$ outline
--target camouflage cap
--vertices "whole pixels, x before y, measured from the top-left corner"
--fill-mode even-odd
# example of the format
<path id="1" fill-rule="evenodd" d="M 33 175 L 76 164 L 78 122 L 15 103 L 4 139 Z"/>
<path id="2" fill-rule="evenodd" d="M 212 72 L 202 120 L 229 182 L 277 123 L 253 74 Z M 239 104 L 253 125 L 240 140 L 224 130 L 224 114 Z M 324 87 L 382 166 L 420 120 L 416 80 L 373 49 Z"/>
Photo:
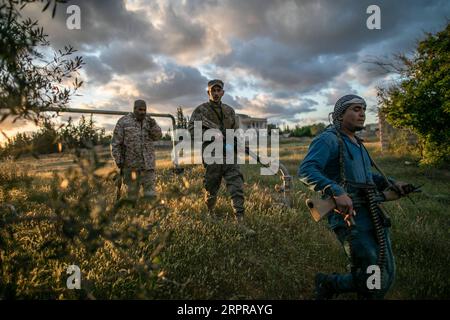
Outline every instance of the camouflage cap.
<path id="1" fill-rule="evenodd" d="M 134 104 L 134 108 L 142 107 L 146 107 L 144 108 L 148 107 L 146 106 L 146 102 L 143 100 L 135 100 Z"/>
<path id="2" fill-rule="evenodd" d="M 218 86 L 223 89 L 224 85 L 223 81 L 218 79 L 215 79 L 208 82 L 208 89 L 209 91 L 212 87 L 217 86 Z"/>

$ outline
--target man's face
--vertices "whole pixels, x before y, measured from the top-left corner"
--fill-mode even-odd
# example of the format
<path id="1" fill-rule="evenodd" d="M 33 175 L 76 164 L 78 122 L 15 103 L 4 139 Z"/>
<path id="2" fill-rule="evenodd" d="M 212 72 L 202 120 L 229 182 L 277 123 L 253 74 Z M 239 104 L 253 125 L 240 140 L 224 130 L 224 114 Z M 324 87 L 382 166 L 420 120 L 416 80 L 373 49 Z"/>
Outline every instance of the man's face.
<path id="1" fill-rule="evenodd" d="M 209 99 L 217 103 L 218 102 L 219 102 L 224 94 L 224 90 L 219 86 L 218 85 L 214 86 L 208 91 Z"/>
<path id="2" fill-rule="evenodd" d="M 146 107 L 143 106 L 139 106 L 134 108 L 134 113 L 137 119 L 141 121 L 145 118 L 146 112 Z"/>
<path id="3" fill-rule="evenodd" d="M 342 128 L 344 128 L 352 132 L 360 131 L 360 130 L 364 129 L 365 116 L 365 112 L 366 108 L 364 105 L 360 104 L 352 104 L 347 108 L 342 117 L 343 117 L 342 124 Z"/>

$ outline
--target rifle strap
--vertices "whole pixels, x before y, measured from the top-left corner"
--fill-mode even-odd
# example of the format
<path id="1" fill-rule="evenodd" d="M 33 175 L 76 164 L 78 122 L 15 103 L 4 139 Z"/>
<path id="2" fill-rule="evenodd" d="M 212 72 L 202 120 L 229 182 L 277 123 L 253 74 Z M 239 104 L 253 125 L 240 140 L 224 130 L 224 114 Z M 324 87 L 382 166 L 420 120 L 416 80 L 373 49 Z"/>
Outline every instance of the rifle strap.
<path id="1" fill-rule="evenodd" d="M 384 173 L 381 169 L 375 162 L 370 155 L 367 149 L 363 143 L 362 142 L 360 143 L 366 152 L 371 162 L 371 164 L 381 175 L 385 181 L 387 185 L 388 186 L 393 188 L 393 186 L 392 184 Z"/>
<path id="2" fill-rule="evenodd" d="M 339 145 L 339 159 L 340 173 L 341 181 L 340 185 L 344 187 L 345 188 L 347 181 L 345 175 L 344 158 L 343 154 L 344 150 L 344 143 L 341 132 L 336 128 L 336 133 Z M 388 187 L 393 187 L 393 185 L 392 184 L 384 173 L 379 166 L 378 166 L 370 155 L 362 140 L 356 136 L 356 138 L 359 144 L 363 147 L 366 152 L 368 156 L 372 166 L 379 172 L 384 179 Z"/>

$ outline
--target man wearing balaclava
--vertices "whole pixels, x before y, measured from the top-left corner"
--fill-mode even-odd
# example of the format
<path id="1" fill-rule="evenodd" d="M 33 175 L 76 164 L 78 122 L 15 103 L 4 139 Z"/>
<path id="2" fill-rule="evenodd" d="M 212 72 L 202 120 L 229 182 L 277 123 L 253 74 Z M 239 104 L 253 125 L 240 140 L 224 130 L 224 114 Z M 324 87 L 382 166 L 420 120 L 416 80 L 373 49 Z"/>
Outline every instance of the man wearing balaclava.
<path id="1" fill-rule="evenodd" d="M 356 95 L 345 95 L 336 102 L 332 116 L 333 124 L 312 141 L 307 154 L 299 167 L 299 179 L 312 190 L 321 192 L 324 198 L 332 197 L 336 205 L 336 211 L 328 213 L 328 221 L 330 229 L 334 231 L 342 245 L 350 261 L 350 273 L 339 273 L 328 274 L 318 273 L 315 278 L 316 294 L 316 299 L 330 299 L 341 293 L 356 292 L 360 299 L 382 299 L 393 283 L 395 272 L 395 268 L 389 231 L 390 223 L 389 217 L 383 212 L 375 201 L 377 194 L 389 187 L 396 191 L 401 195 L 406 194 L 407 184 L 389 179 L 383 174 L 372 173 L 373 161 L 360 139 L 354 134 L 364 128 L 366 103 L 364 99 Z M 378 266 L 380 271 L 379 287 L 374 280 L 374 286 L 368 284 L 369 277 L 376 272 L 373 266 Z"/>
<path id="2" fill-rule="evenodd" d="M 155 189 L 155 150 L 152 142 L 161 139 L 162 135 L 161 129 L 150 115 L 146 114 L 146 104 L 144 100 L 136 100 L 134 103 L 134 108 L 133 112 L 126 115 L 119 119 L 114 130 L 111 145 L 112 155 L 117 165 L 123 173 L 123 178 L 128 190 L 128 197 L 132 199 L 137 199 L 141 186 L 144 186 L 144 197 L 152 197 L 156 196 Z"/>

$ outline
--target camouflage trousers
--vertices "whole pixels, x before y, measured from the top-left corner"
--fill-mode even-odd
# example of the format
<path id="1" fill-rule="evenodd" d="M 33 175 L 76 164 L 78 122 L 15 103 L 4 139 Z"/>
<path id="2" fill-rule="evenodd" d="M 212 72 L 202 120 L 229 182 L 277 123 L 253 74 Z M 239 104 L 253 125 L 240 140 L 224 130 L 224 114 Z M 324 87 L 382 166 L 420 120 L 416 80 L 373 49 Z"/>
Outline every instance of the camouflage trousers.
<path id="1" fill-rule="evenodd" d="M 244 182 L 243 177 L 237 164 L 204 164 L 206 171 L 204 178 L 204 185 L 206 192 L 206 203 L 210 211 L 214 209 L 217 200 L 217 196 L 223 177 L 225 181 L 227 190 L 231 197 L 235 214 L 237 216 L 243 216 L 245 211 L 244 206 L 244 195 L 243 186 Z"/>
<path id="2" fill-rule="evenodd" d="M 154 195 L 155 189 L 156 175 L 154 169 L 137 169 L 123 168 L 123 181 L 127 186 L 127 196 L 130 198 L 137 198 L 139 194 L 140 188 L 142 186 L 144 190 L 144 196 Z"/>

